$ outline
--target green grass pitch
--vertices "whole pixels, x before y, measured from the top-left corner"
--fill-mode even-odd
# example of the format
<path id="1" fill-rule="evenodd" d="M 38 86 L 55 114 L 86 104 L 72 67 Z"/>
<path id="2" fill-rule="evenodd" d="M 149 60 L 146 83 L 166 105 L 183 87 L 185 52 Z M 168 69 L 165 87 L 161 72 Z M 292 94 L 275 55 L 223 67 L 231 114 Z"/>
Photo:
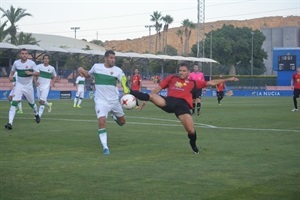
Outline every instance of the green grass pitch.
<path id="1" fill-rule="evenodd" d="M 32 112 L 27 103 L 23 102 L 24 114 L 16 114 L 12 130 L 5 130 L 4 126 L 7 122 L 9 106 L 8 101 L 0 101 L 0 199 L 9 200 L 53 199 L 58 200 L 74 199 L 133 200 L 154 200 L 158 199 L 183 200 L 191 199 L 208 200 L 224 199 L 233 200 L 300 200 L 300 112 L 292 112 L 292 97 L 225 97 L 221 106 L 217 105 L 216 98 L 204 97 L 200 116 L 193 116 L 198 136 L 197 144 L 201 150 L 200 154 L 194 155 L 189 145 L 187 136 L 182 126 L 173 114 L 165 113 L 150 103 L 140 112 L 136 110 L 125 111 L 127 124 L 121 128 L 109 117 L 107 125 L 109 147 L 111 152 L 109 156 L 103 155 L 97 132 L 97 121 L 92 100 L 83 100 L 82 109 L 74 109 L 72 100 L 54 100 L 52 113 L 45 111 L 40 124 L 35 123 Z"/>

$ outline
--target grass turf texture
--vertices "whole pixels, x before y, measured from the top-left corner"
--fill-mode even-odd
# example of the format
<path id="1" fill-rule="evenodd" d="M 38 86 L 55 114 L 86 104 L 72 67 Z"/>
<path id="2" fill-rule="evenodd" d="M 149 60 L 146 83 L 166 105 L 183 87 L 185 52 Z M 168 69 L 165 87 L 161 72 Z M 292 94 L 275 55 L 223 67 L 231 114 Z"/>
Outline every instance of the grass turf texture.
<path id="1" fill-rule="evenodd" d="M 97 131 L 97 122 L 92 100 L 83 100 L 82 109 L 72 108 L 73 100 L 58 100 L 54 101 L 52 113 L 45 111 L 40 124 L 34 123 L 32 111 L 27 104 L 23 102 L 24 114 L 16 114 L 12 130 L 5 130 L 4 126 L 7 122 L 9 105 L 7 101 L 0 101 L 0 118 L 1 122 L 0 133 L 0 199 L 103 199 L 107 200 L 114 199 L 146 200 L 151 199 L 212 199 L 265 200 L 300 199 L 300 112 L 291 112 L 292 106 L 292 97 L 252 97 L 248 98 L 240 97 L 227 97 L 222 101 L 222 105 L 218 106 L 215 98 L 203 98 L 201 116 L 193 116 L 198 136 L 197 143 L 201 150 L 200 154 L 194 155 L 188 143 L 188 139 L 183 128 L 174 115 L 165 113 L 148 102 L 142 112 L 135 110 L 125 111 L 127 122 L 126 126 L 120 127 L 109 118 L 108 123 L 108 144 L 112 155 L 106 156 L 102 155 L 102 148 L 99 141 Z"/>

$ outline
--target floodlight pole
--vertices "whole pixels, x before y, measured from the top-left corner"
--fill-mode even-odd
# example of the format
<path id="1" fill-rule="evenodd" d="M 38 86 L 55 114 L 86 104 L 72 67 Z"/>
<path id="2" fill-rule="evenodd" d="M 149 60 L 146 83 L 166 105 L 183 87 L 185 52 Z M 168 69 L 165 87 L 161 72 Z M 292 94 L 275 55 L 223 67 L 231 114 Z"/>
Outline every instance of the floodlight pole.
<path id="1" fill-rule="evenodd" d="M 210 59 L 212 59 L 212 31 L 213 27 L 211 24 L 210 29 L 211 27 L 210 36 Z M 210 62 L 210 78 L 212 75 L 212 62 Z"/>
<path id="2" fill-rule="evenodd" d="M 252 44 L 251 47 L 251 76 L 253 76 L 253 37 L 254 33 L 255 32 L 251 31 L 252 38 L 251 43 Z"/>
<path id="3" fill-rule="evenodd" d="M 76 38 L 76 33 L 78 29 L 79 31 L 80 27 L 71 27 L 71 30 L 74 30 L 75 34 L 75 40 Z"/>
<path id="4" fill-rule="evenodd" d="M 154 25 L 145 25 L 145 28 L 149 28 L 149 54 L 151 50 L 151 28 L 156 26 Z"/>

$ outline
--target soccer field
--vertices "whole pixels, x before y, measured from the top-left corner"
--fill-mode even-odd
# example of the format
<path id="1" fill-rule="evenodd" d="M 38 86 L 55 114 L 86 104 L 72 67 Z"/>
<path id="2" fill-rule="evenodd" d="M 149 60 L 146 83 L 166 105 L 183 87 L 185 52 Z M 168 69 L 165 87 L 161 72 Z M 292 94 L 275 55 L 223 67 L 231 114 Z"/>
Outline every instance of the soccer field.
<path id="1" fill-rule="evenodd" d="M 32 111 L 26 102 L 22 102 L 24 114 L 16 114 L 12 130 L 6 130 L 3 126 L 7 123 L 9 106 L 8 101 L 0 101 L 0 199 L 8 200 L 13 199 L 47 199 L 64 200 L 68 199 L 139 200 L 158 200 L 162 199 L 183 200 L 191 199 L 266 200 L 300 200 L 300 112 L 292 112 L 292 97 L 225 97 L 220 107 L 213 97 L 203 97 L 201 116 L 193 116 L 198 136 L 197 144 L 201 151 L 198 155 L 193 154 L 185 131 L 175 116 L 164 112 L 150 103 L 140 112 L 136 110 L 125 111 L 127 124 L 120 128 L 110 117 L 108 121 L 108 143 L 111 153 L 108 157 L 103 155 L 97 132 L 97 121 L 92 100 L 83 100 L 82 109 L 73 108 L 73 100 L 54 100 L 52 113 L 48 113 L 46 109 L 39 125 L 34 121 Z"/>

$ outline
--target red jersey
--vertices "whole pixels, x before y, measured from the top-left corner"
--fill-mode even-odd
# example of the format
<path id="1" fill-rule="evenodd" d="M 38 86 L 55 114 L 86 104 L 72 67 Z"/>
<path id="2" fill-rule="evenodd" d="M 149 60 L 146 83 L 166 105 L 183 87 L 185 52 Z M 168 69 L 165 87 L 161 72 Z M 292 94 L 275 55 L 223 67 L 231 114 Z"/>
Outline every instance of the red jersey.
<path id="1" fill-rule="evenodd" d="M 292 78 L 294 85 L 295 90 L 296 89 L 300 89 L 300 74 L 298 73 L 294 73 L 292 77 Z"/>
<path id="2" fill-rule="evenodd" d="M 135 91 L 136 91 L 140 90 L 141 82 L 142 78 L 141 80 L 141 76 L 137 74 L 138 75 L 133 75 L 131 81 L 131 89 Z"/>
<path id="3" fill-rule="evenodd" d="M 216 86 L 218 92 L 219 91 L 224 91 L 226 87 L 225 83 L 221 83 Z"/>
<path id="4" fill-rule="evenodd" d="M 158 85 L 163 89 L 168 89 L 167 94 L 167 96 L 179 98 L 183 99 L 188 103 L 190 108 L 193 108 L 192 97 L 192 93 L 190 92 L 194 89 L 201 89 L 207 86 L 205 81 L 191 81 L 187 79 L 182 79 L 175 75 L 171 75 L 167 77 Z"/>

